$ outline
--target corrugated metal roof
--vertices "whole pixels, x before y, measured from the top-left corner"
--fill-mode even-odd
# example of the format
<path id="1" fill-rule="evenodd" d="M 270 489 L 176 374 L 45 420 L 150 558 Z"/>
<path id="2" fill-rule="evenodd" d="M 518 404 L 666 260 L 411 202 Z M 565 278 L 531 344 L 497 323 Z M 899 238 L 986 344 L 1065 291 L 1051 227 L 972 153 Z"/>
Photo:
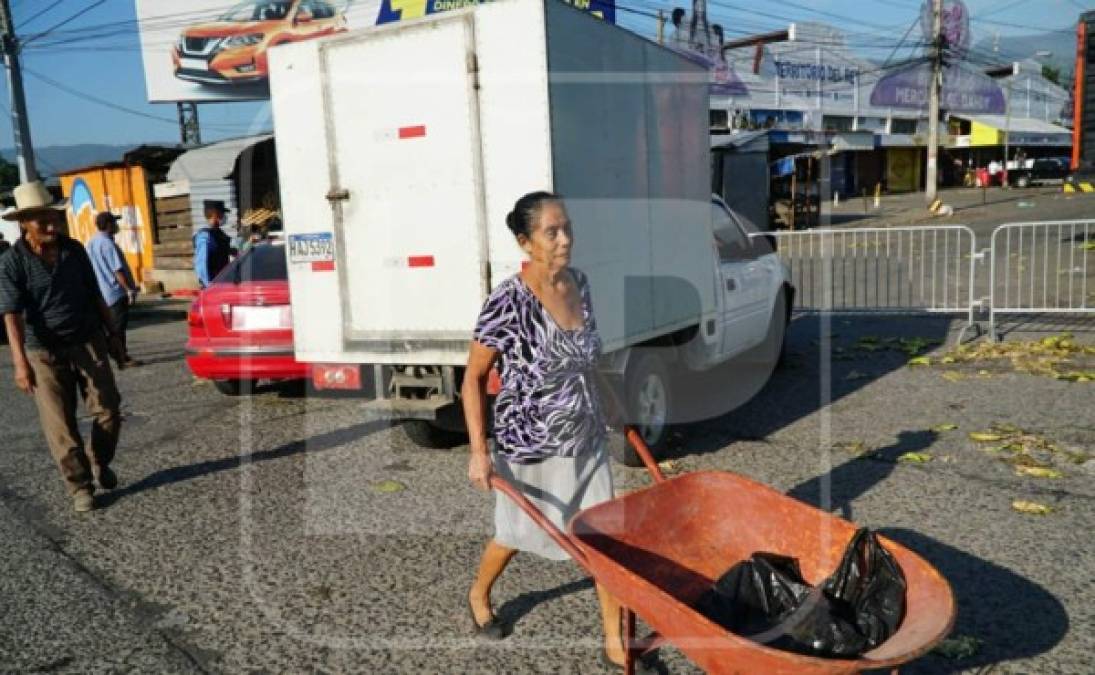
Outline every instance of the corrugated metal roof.
<path id="1" fill-rule="evenodd" d="M 711 148 L 731 148 L 738 152 L 767 152 L 769 146 L 767 130 L 754 130 L 752 131 L 740 131 L 728 134 L 712 134 L 710 138 Z"/>
<path id="2" fill-rule="evenodd" d="M 272 133 L 248 137 L 228 140 L 204 146 L 187 152 L 176 159 L 168 173 L 168 181 L 188 180 L 193 181 L 226 179 L 233 173 L 238 156 L 249 148 L 273 138 Z"/>

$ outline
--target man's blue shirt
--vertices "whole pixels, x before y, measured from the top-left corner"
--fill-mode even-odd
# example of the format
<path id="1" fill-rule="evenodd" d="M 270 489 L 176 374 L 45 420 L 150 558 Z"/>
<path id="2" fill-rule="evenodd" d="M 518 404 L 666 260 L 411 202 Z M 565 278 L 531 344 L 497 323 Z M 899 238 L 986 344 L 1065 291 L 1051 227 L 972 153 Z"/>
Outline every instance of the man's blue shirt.
<path id="1" fill-rule="evenodd" d="M 136 286 L 131 271 L 125 259 L 113 238 L 103 232 L 99 232 L 90 239 L 87 245 L 88 252 L 101 294 L 108 306 L 113 305 L 127 296 L 127 289 L 121 285 L 116 277 L 115 272 L 121 271 L 130 289 Z"/>

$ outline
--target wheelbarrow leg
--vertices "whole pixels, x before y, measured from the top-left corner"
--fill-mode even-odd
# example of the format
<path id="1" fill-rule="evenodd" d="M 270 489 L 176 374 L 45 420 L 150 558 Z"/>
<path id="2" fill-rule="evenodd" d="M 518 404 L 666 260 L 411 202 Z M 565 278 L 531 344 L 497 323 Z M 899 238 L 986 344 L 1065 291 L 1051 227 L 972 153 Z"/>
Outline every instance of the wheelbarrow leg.
<path id="1" fill-rule="evenodd" d="M 624 675 L 634 675 L 635 671 L 636 649 L 635 643 L 636 623 L 635 614 L 630 608 L 622 607 L 621 610 L 622 614 L 624 649 L 625 654 Z"/>

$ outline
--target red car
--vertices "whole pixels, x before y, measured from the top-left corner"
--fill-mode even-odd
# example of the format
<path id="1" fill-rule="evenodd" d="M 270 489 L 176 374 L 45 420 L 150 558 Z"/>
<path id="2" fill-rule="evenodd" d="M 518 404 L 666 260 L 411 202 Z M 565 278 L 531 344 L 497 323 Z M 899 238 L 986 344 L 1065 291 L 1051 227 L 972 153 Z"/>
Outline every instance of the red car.
<path id="1" fill-rule="evenodd" d="M 211 380 L 220 392 L 234 396 L 251 393 L 257 380 L 306 380 L 309 375 L 308 365 L 295 361 L 285 248 L 281 241 L 256 244 L 225 268 L 192 304 L 188 315 L 189 337 L 185 350 L 187 365 L 195 376 Z"/>

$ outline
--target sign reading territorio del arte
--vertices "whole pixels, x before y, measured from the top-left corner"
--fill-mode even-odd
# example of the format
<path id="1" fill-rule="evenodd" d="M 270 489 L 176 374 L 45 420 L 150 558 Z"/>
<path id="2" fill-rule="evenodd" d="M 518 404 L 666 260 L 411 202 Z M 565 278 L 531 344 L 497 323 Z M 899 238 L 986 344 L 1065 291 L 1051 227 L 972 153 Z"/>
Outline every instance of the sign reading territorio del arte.
<path id="1" fill-rule="evenodd" d="M 1001 114 L 1005 112 L 1006 104 L 1003 92 L 994 80 L 963 61 L 971 42 L 969 14 L 963 0 L 945 0 L 943 11 L 943 33 L 951 62 L 944 68 L 941 107 L 945 111 L 975 114 Z M 932 68 L 931 63 L 918 63 L 894 71 L 881 78 L 872 91 L 870 103 L 874 106 L 924 110 L 928 108 Z M 926 42 L 932 42 L 932 13 L 930 0 L 925 0 L 921 21 Z"/>

